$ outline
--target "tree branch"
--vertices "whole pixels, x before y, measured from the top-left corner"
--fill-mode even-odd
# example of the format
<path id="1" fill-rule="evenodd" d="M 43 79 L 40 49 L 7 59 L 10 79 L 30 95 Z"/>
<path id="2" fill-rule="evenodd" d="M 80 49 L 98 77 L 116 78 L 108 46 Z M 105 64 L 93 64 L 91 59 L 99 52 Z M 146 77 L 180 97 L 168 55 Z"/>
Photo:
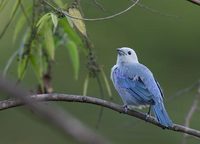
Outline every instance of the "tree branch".
<path id="1" fill-rule="evenodd" d="M 191 126 L 190 125 L 191 120 L 198 107 L 199 99 L 199 97 L 200 95 L 197 95 L 193 102 L 193 103 L 190 108 L 190 109 L 185 118 L 185 123 L 183 124 L 187 127 Z M 185 133 L 183 136 L 182 143 L 182 144 L 186 144 L 188 142 L 186 140 L 189 135 Z"/>
<path id="2" fill-rule="evenodd" d="M 111 19 L 123 14 L 127 12 L 133 8 L 139 1 L 140 0 L 134 0 L 136 1 L 127 8 L 126 9 L 112 15 L 106 17 L 94 18 L 82 18 L 73 16 L 69 14 L 69 13 L 58 8 L 57 8 L 51 4 L 46 0 L 43 0 L 43 2 L 49 6 L 55 11 L 67 17 L 69 17 L 73 19 L 88 21 L 99 21 Z"/>
<path id="3" fill-rule="evenodd" d="M 30 97 L 27 95 L 29 95 L 28 91 L 25 90 L 13 83 L 0 77 L 0 91 L 4 92 L 17 99 L 15 99 L 2 101 L 2 109 L 7 107 L 13 107 L 15 106 L 24 104 L 30 109 L 34 112 L 34 114 L 45 120 L 54 126 L 55 126 L 61 130 L 65 135 L 69 136 L 75 140 L 76 142 L 88 144 L 92 144 L 96 143 L 101 144 L 108 144 L 109 142 L 95 132 L 90 129 L 82 124 L 79 120 L 75 118 L 65 111 L 64 111 L 58 107 L 55 106 L 53 107 L 49 105 L 45 105 L 36 101 L 40 99 L 37 99 L 35 95 Z"/>
<path id="4" fill-rule="evenodd" d="M 106 11 L 102 4 L 97 1 L 98 0 L 93 0 L 94 4 L 103 11 L 105 12 Z"/>
<path id="5" fill-rule="evenodd" d="M 186 0 L 188 1 L 200 6 L 200 0 Z"/>
<path id="6" fill-rule="evenodd" d="M 85 96 L 74 95 L 64 94 L 41 94 L 37 95 L 32 95 L 29 97 L 35 101 L 60 101 L 73 102 L 88 103 L 97 105 L 105 107 L 114 111 L 132 116 L 155 125 L 164 129 L 165 127 L 161 125 L 152 117 L 146 117 L 146 114 L 133 110 L 129 111 L 126 113 L 123 107 L 123 106 L 108 101 L 93 97 Z M 166 129 L 178 132 L 185 133 L 190 134 L 188 135 L 194 136 L 200 138 L 200 131 L 183 126 L 182 125 L 174 124 L 173 127 L 167 128 Z M 8 100 L 4 100 L 0 101 L 0 110 L 4 110 L 10 108 L 22 105 L 24 104 L 20 101 L 15 99 L 10 99 Z"/>

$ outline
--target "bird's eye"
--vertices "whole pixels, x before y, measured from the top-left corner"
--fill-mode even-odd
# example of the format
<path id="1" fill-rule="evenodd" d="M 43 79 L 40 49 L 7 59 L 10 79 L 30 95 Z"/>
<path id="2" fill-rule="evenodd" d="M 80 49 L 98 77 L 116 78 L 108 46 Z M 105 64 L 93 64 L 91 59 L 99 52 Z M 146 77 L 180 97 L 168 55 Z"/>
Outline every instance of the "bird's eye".
<path id="1" fill-rule="evenodd" d="M 131 55 L 131 51 L 128 51 L 128 54 Z"/>

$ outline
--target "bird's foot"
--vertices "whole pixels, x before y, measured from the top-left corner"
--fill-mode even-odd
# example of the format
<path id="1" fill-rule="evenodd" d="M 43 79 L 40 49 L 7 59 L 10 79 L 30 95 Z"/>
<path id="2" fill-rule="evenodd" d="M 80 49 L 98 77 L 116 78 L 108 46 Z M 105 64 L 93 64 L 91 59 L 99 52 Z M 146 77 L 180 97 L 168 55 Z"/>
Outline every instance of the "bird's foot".
<path id="1" fill-rule="evenodd" d="M 148 113 L 146 113 L 145 121 L 146 120 L 147 121 L 151 116 L 151 104 L 149 107 Z"/>
<path id="2" fill-rule="evenodd" d="M 125 104 L 124 106 L 123 104 L 123 106 L 125 113 L 127 113 L 129 109 L 128 107 L 129 106 Z"/>
<path id="3" fill-rule="evenodd" d="M 150 114 L 148 113 L 146 113 L 145 121 L 146 121 L 150 118 Z"/>

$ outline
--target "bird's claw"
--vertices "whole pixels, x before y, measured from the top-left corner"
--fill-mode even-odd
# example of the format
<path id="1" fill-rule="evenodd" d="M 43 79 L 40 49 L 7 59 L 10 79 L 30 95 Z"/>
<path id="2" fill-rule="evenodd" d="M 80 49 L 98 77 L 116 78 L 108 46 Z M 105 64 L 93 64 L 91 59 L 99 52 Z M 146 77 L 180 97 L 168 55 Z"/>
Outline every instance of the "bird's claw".
<path id="1" fill-rule="evenodd" d="M 150 116 L 147 112 L 146 115 L 145 120 L 147 121 L 149 118 Z"/>
<path id="2" fill-rule="evenodd" d="M 129 110 L 127 105 L 123 105 L 123 107 L 126 114 L 128 111 Z"/>

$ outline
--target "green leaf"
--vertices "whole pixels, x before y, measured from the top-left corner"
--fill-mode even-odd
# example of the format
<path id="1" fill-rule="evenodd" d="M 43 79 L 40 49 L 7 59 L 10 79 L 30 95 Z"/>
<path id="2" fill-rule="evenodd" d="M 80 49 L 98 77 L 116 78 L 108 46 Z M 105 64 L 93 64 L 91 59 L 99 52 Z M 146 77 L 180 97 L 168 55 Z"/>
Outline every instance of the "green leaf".
<path id="1" fill-rule="evenodd" d="M 28 67 L 28 62 L 29 58 L 28 55 L 24 55 L 25 48 L 25 44 L 27 40 L 30 35 L 30 29 L 27 29 L 24 36 L 23 35 L 23 39 L 22 41 L 19 49 L 18 50 L 18 58 L 19 56 L 18 61 L 18 66 L 17 71 L 18 75 L 18 79 L 21 80 L 23 79 L 26 71 L 27 65 Z"/>
<path id="2" fill-rule="evenodd" d="M 85 36 L 87 37 L 86 28 L 84 21 L 82 20 L 71 18 L 71 20 L 74 24 L 80 33 L 81 33 Z M 81 18 L 83 18 L 78 8 L 69 8 L 68 10 L 70 15 L 74 17 Z"/>
<path id="3" fill-rule="evenodd" d="M 88 87 L 89 81 L 89 75 L 87 75 L 84 82 L 83 89 L 83 96 L 86 96 L 87 94 Z"/>
<path id="4" fill-rule="evenodd" d="M 48 60 L 45 54 L 44 53 L 41 57 L 41 66 L 43 69 L 43 74 L 46 73 L 47 73 L 48 66 L 49 64 L 48 65 Z"/>
<path id="5" fill-rule="evenodd" d="M 51 13 L 46 13 L 46 14 L 42 16 L 39 20 L 36 25 L 36 27 L 38 27 L 37 33 L 38 32 L 40 32 L 46 23 L 47 23 L 51 16 Z"/>
<path id="6" fill-rule="evenodd" d="M 74 27 L 74 25 L 72 19 L 70 17 L 66 17 L 69 24 L 73 29 Z"/>
<path id="7" fill-rule="evenodd" d="M 104 71 L 102 67 L 100 70 L 101 70 L 101 73 L 105 83 L 106 88 L 108 92 L 109 97 L 112 98 L 112 94 L 110 86 L 108 80 Z"/>
<path id="8" fill-rule="evenodd" d="M 42 69 L 40 61 L 41 57 L 40 59 L 41 56 L 32 54 L 30 56 L 30 61 L 34 71 L 35 71 L 36 77 L 37 75 L 38 80 L 41 80 L 42 76 Z"/>
<path id="9" fill-rule="evenodd" d="M 25 74 L 28 63 L 28 56 L 26 55 L 22 56 L 24 57 L 19 58 L 18 65 L 18 71 L 17 69 L 18 73 L 18 79 L 21 80 L 23 79 Z"/>
<path id="10" fill-rule="evenodd" d="M 7 73 L 7 72 L 11 65 L 13 61 L 16 57 L 18 53 L 16 50 L 16 53 L 15 51 L 9 59 L 3 71 L 3 77 L 5 77 Z"/>
<path id="11" fill-rule="evenodd" d="M 31 12 L 32 14 L 32 8 L 30 4 L 29 6 L 25 7 L 24 11 L 24 13 L 22 12 L 21 13 L 19 12 L 15 19 L 16 23 L 14 30 L 13 37 L 13 42 L 15 42 L 18 35 L 22 33 L 24 34 L 26 33 L 22 30 L 25 29 L 27 27 L 26 24 L 26 22 L 29 24 L 27 19 L 29 19 Z M 26 13 L 27 14 L 23 14 L 25 13 Z"/>
<path id="12" fill-rule="evenodd" d="M 6 5 L 9 0 L 1 0 L 0 3 L 0 11 L 2 11 Z"/>
<path id="13" fill-rule="evenodd" d="M 56 15 L 52 13 L 51 12 L 51 17 L 54 27 L 53 33 L 54 32 L 55 32 L 56 29 L 58 24 L 58 19 Z"/>
<path id="14" fill-rule="evenodd" d="M 48 57 L 52 60 L 54 60 L 55 50 L 55 46 L 52 30 L 52 24 L 47 21 L 51 18 L 53 22 L 55 28 L 56 25 L 57 27 L 57 17 L 51 13 L 45 13 L 47 14 L 43 15 L 37 23 L 36 25 L 38 28 L 38 32 L 42 32 L 42 33 L 44 36 L 44 41 L 45 47 Z"/>
<path id="15" fill-rule="evenodd" d="M 72 41 L 69 40 L 67 44 L 67 46 L 70 56 L 73 66 L 75 75 L 75 79 L 78 79 L 79 65 L 79 57 L 77 45 Z"/>
<path id="16" fill-rule="evenodd" d="M 51 60 L 54 60 L 55 50 L 55 45 L 53 35 L 50 24 L 45 24 L 44 35 L 44 41 L 46 50 L 48 55 Z"/>
<path id="17" fill-rule="evenodd" d="M 63 4 L 63 0 L 53 0 L 53 1 L 57 6 L 58 7 L 62 9 L 66 9 L 68 6 L 67 2 L 68 3 L 69 2 L 65 0 Z"/>
<path id="18" fill-rule="evenodd" d="M 23 15 L 21 16 L 20 17 L 17 22 L 14 30 L 13 37 L 13 42 L 15 42 L 17 37 L 21 31 L 24 27 L 26 20 L 24 16 Z"/>
<path id="19" fill-rule="evenodd" d="M 78 34 L 75 32 L 73 28 L 71 28 L 71 27 L 67 20 L 63 19 L 62 18 L 59 22 L 59 23 L 63 28 L 65 32 L 66 34 L 67 32 L 68 37 L 73 41 L 77 44 L 75 45 L 80 45 L 82 48 L 83 43 L 82 45 L 82 41 Z"/>
<path id="20" fill-rule="evenodd" d="M 12 16 L 15 12 L 17 8 L 18 7 L 20 2 L 18 1 L 20 0 L 16 0 L 12 8 L 11 13 L 11 18 Z"/>
<path id="21" fill-rule="evenodd" d="M 64 4 L 62 0 L 54 0 L 54 3 L 58 6 L 60 7 L 58 8 L 63 8 Z"/>
<path id="22" fill-rule="evenodd" d="M 43 88 L 43 83 L 42 79 L 43 73 L 42 60 L 41 62 L 42 58 L 42 55 L 37 53 L 32 54 L 34 53 L 32 53 L 30 56 L 30 59 L 31 65 L 35 73 L 36 77 L 39 82 L 39 83 Z"/>

